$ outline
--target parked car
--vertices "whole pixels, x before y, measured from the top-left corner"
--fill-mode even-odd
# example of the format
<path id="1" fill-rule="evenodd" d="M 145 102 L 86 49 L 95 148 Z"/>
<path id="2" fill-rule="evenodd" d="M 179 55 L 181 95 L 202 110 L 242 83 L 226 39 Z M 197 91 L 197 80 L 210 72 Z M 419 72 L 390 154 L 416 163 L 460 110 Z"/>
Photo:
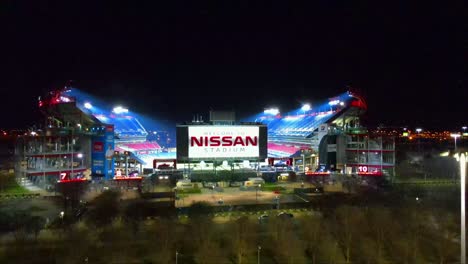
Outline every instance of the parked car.
<path id="1" fill-rule="evenodd" d="M 280 212 L 277 216 L 277 217 L 286 218 L 292 218 L 294 217 L 293 214 L 285 212 Z"/>
<path id="2" fill-rule="evenodd" d="M 258 219 L 260 223 L 265 222 L 268 220 L 269 216 L 269 215 L 264 214 L 260 216 L 259 215 Z"/>

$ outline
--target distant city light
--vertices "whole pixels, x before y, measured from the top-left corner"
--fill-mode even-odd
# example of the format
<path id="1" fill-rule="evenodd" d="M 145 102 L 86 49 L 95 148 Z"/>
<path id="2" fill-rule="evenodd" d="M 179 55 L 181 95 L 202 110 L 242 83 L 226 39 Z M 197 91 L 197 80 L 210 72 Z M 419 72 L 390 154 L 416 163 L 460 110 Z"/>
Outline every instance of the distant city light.
<path id="1" fill-rule="evenodd" d="M 464 132 L 467 128 L 467 126 L 464 126 L 462 128 Z"/>
<path id="2" fill-rule="evenodd" d="M 121 106 L 116 106 L 118 107 L 114 107 L 112 112 L 117 113 L 115 114 L 128 113 L 128 109 L 124 108 Z"/>
<path id="3" fill-rule="evenodd" d="M 93 107 L 91 103 L 87 102 L 86 103 L 85 101 L 84 106 L 86 109 L 91 109 Z"/>
<path id="4" fill-rule="evenodd" d="M 340 102 L 340 106 L 344 106 L 344 102 Z"/>
<path id="5" fill-rule="evenodd" d="M 420 128 L 416 128 L 416 132 L 419 133 L 423 130 Z"/>
<path id="6" fill-rule="evenodd" d="M 38 134 L 34 131 L 33 130 L 30 134 L 33 136 L 36 136 Z"/>
<path id="7" fill-rule="evenodd" d="M 264 110 L 264 114 L 267 114 L 276 115 L 280 113 L 278 108 L 269 108 L 271 109 L 266 109 Z"/>
<path id="8" fill-rule="evenodd" d="M 330 105 L 336 105 L 340 104 L 340 100 L 332 100 L 334 101 L 330 101 L 329 104 Z"/>
<path id="9" fill-rule="evenodd" d="M 452 136 L 450 137 L 457 138 L 461 136 L 462 135 L 453 133 L 449 135 Z"/>
<path id="10" fill-rule="evenodd" d="M 77 156 L 77 158 L 83 158 L 83 154 L 82 153 L 78 153 Z"/>
<path id="11" fill-rule="evenodd" d="M 304 104 L 301 109 L 303 111 L 307 111 L 311 110 L 311 108 L 310 104 Z"/>

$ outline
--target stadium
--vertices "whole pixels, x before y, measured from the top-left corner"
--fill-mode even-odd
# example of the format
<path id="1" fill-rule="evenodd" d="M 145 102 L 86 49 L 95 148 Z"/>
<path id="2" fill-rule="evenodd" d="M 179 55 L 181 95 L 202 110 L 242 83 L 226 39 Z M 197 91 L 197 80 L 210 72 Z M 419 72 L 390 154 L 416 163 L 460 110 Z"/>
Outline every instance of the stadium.
<path id="1" fill-rule="evenodd" d="M 142 176 L 160 171 L 176 171 L 188 178 L 196 170 L 239 170 L 257 172 L 261 176 L 266 173 L 290 171 L 311 177 L 335 174 L 390 177 L 394 176 L 395 150 L 394 139 L 369 133 L 359 120 L 368 109 L 364 99 L 356 93 L 349 91 L 314 105 L 307 104 L 283 114 L 279 109 L 272 108 L 238 121 L 234 118 L 235 114 L 228 112 L 210 112 L 210 120 L 205 122 L 199 118 L 166 129 L 156 121 L 121 106 L 111 106 L 98 98 L 74 88 L 67 86 L 60 90 L 52 91 L 38 99 L 39 109 L 45 119 L 17 142 L 18 165 L 23 177 L 46 189 L 54 189 L 55 183 L 95 179 L 110 180 L 141 180 Z M 230 152 L 222 154 L 217 153 L 206 154 L 207 146 L 224 146 L 218 152 Z M 202 135 L 217 135 L 242 131 L 230 139 L 215 136 L 208 139 Z M 243 148 L 234 148 L 237 141 Z"/>

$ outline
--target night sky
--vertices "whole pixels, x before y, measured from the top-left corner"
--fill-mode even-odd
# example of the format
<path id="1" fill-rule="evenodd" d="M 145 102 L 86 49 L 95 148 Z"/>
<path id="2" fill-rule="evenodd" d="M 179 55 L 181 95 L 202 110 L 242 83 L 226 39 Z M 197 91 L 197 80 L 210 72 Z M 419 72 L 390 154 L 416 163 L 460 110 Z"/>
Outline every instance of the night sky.
<path id="1" fill-rule="evenodd" d="M 206 114 L 209 109 L 235 110 L 239 116 L 257 113 L 269 105 L 291 110 L 297 108 L 304 102 L 316 102 L 346 91 L 347 85 L 359 89 L 368 101 L 369 109 L 366 121 L 370 126 L 379 124 L 421 126 L 425 128 L 457 128 L 468 123 L 467 55 L 466 22 L 464 1 L 423 1 L 412 4 L 407 1 L 368 1 L 311 1 L 307 4 L 300 4 L 295 1 L 258 1 L 150 1 L 144 4 L 139 1 L 127 1 L 126 5 L 113 0 L 105 4 L 82 1 L 11 1 L 0 3 L 0 19 L 1 31 L 0 84 L 2 121 L 0 128 L 24 128 L 34 123 L 39 114 L 37 110 L 37 97 L 49 90 L 61 87 L 68 80 L 74 80 L 74 86 L 114 103 L 123 103 L 131 109 L 161 120 L 183 121 L 192 119 L 194 113 Z"/>

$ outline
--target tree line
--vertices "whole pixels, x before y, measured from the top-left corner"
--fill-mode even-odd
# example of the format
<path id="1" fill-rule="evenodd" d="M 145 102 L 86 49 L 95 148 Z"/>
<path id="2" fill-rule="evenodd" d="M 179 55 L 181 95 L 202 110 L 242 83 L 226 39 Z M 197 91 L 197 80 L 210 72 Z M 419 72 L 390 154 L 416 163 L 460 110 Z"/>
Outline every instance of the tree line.
<path id="1" fill-rule="evenodd" d="M 78 221 L 67 217 L 53 221 L 43 229 L 39 220 L 36 228 L 28 227 L 35 222 L 23 214 L 15 218 L 30 219 L 4 230 L 0 254 L 0 263 L 175 263 L 176 255 L 179 263 L 257 263 L 258 258 L 264 263 L 370 263 L 374 264 L 395 263 L 456 263 L 459 259 L 459 229 L 458 216 L 452 212 L 434 209 L 417 203 L 396 207 L 377 205 L 362 206 L 342 205 L 320 214 L 307 214 L 290 218 L 282 218 L 271 215 L 264 223 L 251 216 L 231 217 L 222 223 L 213 221 L 212 207 L 198 202 L 188 209 L 188 218 L 179 218 L 170 213 L 154 218 L 148 218 L 149 212 L 165 210 L 154 206 L 149 202 L 140 200 L 126 202 L 120 200 L 119 193 L 108 191 L 99 196 L 93 203 L 88 212 Z M 10 222 L 16 217 L 11 215 Z"/>

